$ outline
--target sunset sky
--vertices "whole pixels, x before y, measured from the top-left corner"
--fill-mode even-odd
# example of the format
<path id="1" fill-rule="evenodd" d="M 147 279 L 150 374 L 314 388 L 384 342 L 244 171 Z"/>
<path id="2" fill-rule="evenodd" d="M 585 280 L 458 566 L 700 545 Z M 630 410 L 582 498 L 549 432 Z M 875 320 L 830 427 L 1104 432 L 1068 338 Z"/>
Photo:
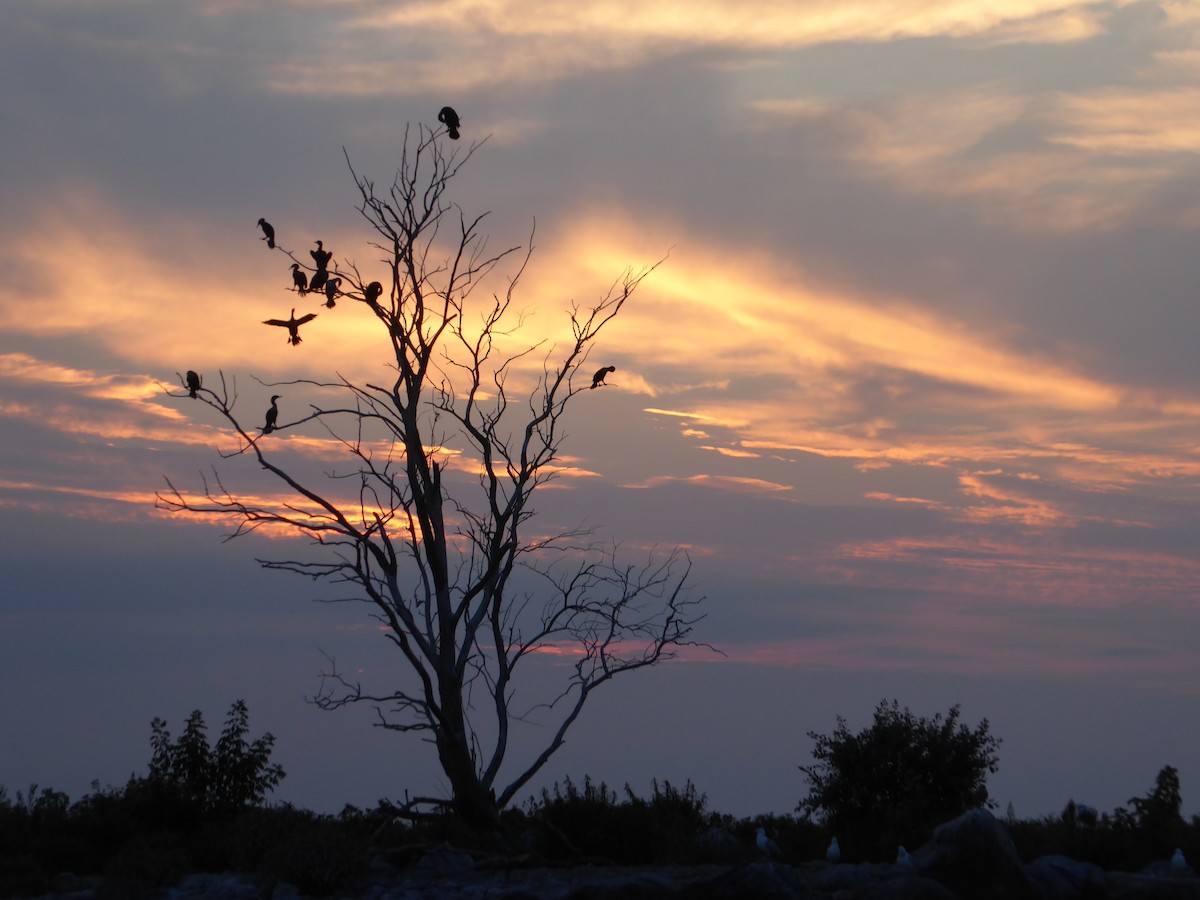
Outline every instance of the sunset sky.
<path id="1" fill-rule="evenodd" d="M 309 705 L 326 654 L 382 681 L 400 665 L 360 605 L 318 603 L 331 589 L 256 565 L 282 541 L 256 536 L 222 543 L 230 527 L 155 510 L 164 479 L 196 490 L 213 466 L 238 489 L 262 497 L 277 489 L 249 459 L 220 460 L 233 441 L 209 408 L 164 394 L 187 369 L 235 380 L 247 419 L 258 420 L 278 380 L 379 377 L 387 358 L 368 311 L 348 302 L 326 311 L 290 292 L 286 258 L 268 252 L 254 223 L 264 215 L 298 253 L 320 237 L 339 259 L 383 275 L 346 163 L 388 185 L 406 134 L 450 103 L 462 116 L 463 145 L 486 138 L 454 185 L 453 200 L 485 219 L 493 249 L 535 241 L 518 298 L 527 342 L 563 340 L 571 301 L 594 302 L 624 269 L 662 262 L 592 352 L 595 363 L 616 365 L 609 388 L 579 396 L 567 419 L 567 472 L 538 500 L 538 530 L 590 527 L 635 555 L 686 547 L 707 615 L 696 635 L 724 653 L 696 653 L 602 690 L 536 786 L 585 775 L 648 793 L 651 779 L 693 780 L 716 810 L 789 813 L 805 794 L 811 732 L 867 725 L 878 701 L 893 697 L 924 716 L 961 704 L 965 722 L 987 718 L 1002 743 L 991 798 L 1025 818 L 1059 811 L 1070 797 L 1107 811 L 1149 791 L 1162 765 L 1179 768 L 1186 815 L 1200 812 L 1200 102 L 1200 5 L 1192 0 L 843 0 L 629 0 L 5 0 L 0 11 L 0 242 L 5 258 L 0 304 L 0 782 L 13 791 L 35 782 L 78 795 L 146 769 L 151 717 L 178 728 L 199 707 L 215 735 L 232 701 L 247 699 L 253 732 L 272 730 L 287 777 L 273 797 L 326 812 L 439 788 L 432 747 L 373 727 L 369 709 L 324 713 Z M 329 466 L 316 429 L 286 434 L 281 452 Z M 319 310 L 297 348 L 260 321 Z"/>

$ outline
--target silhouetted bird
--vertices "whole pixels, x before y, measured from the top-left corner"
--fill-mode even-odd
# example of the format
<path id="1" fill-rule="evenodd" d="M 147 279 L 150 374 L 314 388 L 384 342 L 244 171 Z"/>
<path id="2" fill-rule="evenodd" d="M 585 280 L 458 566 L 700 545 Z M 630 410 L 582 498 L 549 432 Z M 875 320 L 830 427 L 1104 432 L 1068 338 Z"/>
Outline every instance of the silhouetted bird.
<path id="1" fill-rule="evenodd" d="M 264 426 L 262 430 L 263 435 L 275 430 L 278 416 L 278 409 L 276 401 L 280 398 L 280 394 L 271 396 L 271 404 L 266 413 Z"/>
<path id="2" fill-rule="evenodd" d="M 756 845 L 759 851 L 764 855 L 768 857 L 772 857 L 781 855 L 778 845 L 766 834 L 764 827 L 758 826 L 756 834 Z"/>
<path id="3" fill-rule="evenodd" d="M 607 374 L 616 370 L 616 366 L 608 366 L 600 369 L 594 374 L 591 389 L 593 389 L 605 383 L 605 379 Z"/>
<path id="4" fill-rule="evenodd" d="M 837 864 L 841 857 L 841 852 L 837 837 L 835 835 L 832 839 L 827 849 L 826 856 L 827 860 L 832 864 Z"/>
<path id="5" fill-rule="evenodd" d="M 314 260 L 318 270 L 325 270 L 332 256 L 332 253 L 323 249 L 323 242 L 320 240 L 316 240 L 317 250 L 311 250 L 310 254 Z"/>
<path id="6" fill-rule="evenodd" d="M 189 396 L 193 398 L 197 398 L 197 392 L 201 387 L 202 382 L 200 376 L 194 370 L 188 370 L 186 374 L 186 385 L 189 391 Z"/>
<path id="7" fill-rule="evenodd" d="M 299 293 L 303 295 L 307 292 L 307 277 L 305 273 L 301 271 L 298 263 L 293 263 L 290 268 L 293 270 L 293 281 Z"/>
<path id="8" fill-rule="evenodd" d="M 298 345 L 301 341 L 298 331 L 300 326 L 316 318 L 318 314 L 312 313 L 306 314 L 298 319 L 294 316 L 294 307 L 291 312 L 291 318 L 287 320 L 273 319 L 264 321 L 263 324 L 288 328 L 289 334 L 288 342 L 293 345 Z"/>
<path id="9" fill-rule="evenodd" d="M 446 106 L 440 110 L 438 117 L 438 121 L 446 125 L 448 137 L 455 140 L 459 139 L 460 120 L 456 111 L 452 107 Z"/>
<path id="10" fill-rule="evenodd" d="M 328 274 L 326 270 L 322 269 L 318 269 L 311 277 L 308 286 L 308 292 L 318 292 L 324 289 L 327 282 Z"/>
<path id="11" fill-rule="evenodd" d="M 364 289 L 364 295 L 367 302 L 373 306 L 377 304 L 378 297 L 381 295 L 383 288 L 380 282 L 375 281 L 367 285 Z"/>
<path id="12" fill-rule="evenodd" d="M 270 249 L 275 249 L 275 232 L 273 226 L 263 218 L 260 217 L 257 223 L 264 233 L 263 239 L 266 240 Z"/>
<path id="13" fill-rule="evenodd" d="M 341 278 L 330 278 L 326 283 L 324 288 L 327 299 L 324 305 L 328 308 L 332 309 L 336 305 L 335 300 L 338 293 L 341 282 Z"/>

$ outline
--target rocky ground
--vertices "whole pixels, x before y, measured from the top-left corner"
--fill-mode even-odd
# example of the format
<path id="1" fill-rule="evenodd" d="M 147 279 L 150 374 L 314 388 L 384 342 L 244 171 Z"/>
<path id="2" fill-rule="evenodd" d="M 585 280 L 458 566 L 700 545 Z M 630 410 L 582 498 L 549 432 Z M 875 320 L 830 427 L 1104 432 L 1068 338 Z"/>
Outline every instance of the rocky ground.
<path id="1" fill-rule="evenodd" d="M 482 863 L 447 845 L 430 852 L 414 866 L 398 870 L 380 862 L 368 883 L 342 897 L 375 900 L 432 900 L 466 898 L 517 900 L 649 900 L 653 898 L 699 898 L 703 900 L 824 900 L 977 900 L 1141 900 L 1200 900 L 1200 879 L 1185 862 L 1165 860 L 1140 873 L 1117 873 L 1062 857 L 1044 857 L 1029 864 L 1022 863 L 1005 828 L 987 810 L 976 809 L 938 828 L 929 844 L 912 854 L 907 864 L 832 865 L 825 863 L 792 866 L 765 859 L 734 865 L 649 867 L 580 866 L 528 868 L 493 860 Z M 285 883 L 267 884 L 232 874 L 198 874 L 159 894 L 165 900 L 300 900 L 300 892 Z M 64 878 L 50 897 L 56 900 L 89 900 L 110 896 L 102 883 Z"/>

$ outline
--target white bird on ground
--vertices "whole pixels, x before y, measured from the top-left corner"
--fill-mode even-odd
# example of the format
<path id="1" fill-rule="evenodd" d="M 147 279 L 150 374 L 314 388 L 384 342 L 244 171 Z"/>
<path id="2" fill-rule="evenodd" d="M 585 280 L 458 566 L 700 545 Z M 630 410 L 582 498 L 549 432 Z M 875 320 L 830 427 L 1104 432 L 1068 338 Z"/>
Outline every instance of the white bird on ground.
<path id="1" fill-rule="evenodd" d="M 1176 848 L 1170 862 L 1169 867 L 1171 874 L 1185 874 L 1189 868 L 1181 848 Z"/>
<path id="2" fill-rule="evenodd" d="M 766 833 L 764 827 L 758 826 L 756 836 L 756 844 L 759 851 L 769 857 L 780 855 L 780 851 L 777 845 Z"/>
<path id="3" fill-rule="evenodd" d="M 903 845 L 899 845 L 897 855 L 896 864 L 905 867 L 912 867 L 914 864 L 909 853 Z"/>
<path id="4" fill-rule="evenodd" d="M 841 857 L 841 852 L 836 835 L 832 839 L 827 850 L 826 855 L 827 860 L 832 864 L 837 864 Z"/>

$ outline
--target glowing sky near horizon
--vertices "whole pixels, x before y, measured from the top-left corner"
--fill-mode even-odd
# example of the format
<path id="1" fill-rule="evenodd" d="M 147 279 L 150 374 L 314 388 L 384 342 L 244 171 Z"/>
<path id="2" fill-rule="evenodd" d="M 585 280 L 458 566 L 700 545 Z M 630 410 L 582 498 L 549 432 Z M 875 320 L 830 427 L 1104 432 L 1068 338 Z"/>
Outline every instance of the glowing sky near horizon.
<path id="1" fill-rule="evenodd" d="M 275 381 L 373 377 L 383 360 L 369 315 L 345 302 L 305 327 L 299 348 L 259 322 L 307 304 L 288 291 L 288 268 L 257 239 L 260 215 L 299 253 L 320 236 L 338 259 L 380 271 L 342 153 L 377 183 L 390 182 L 406 130 L 450 102 L 462 115 L 465 142 L 488 136 L 457 182 L 454 199 L 486 220 L 493 250 L 533 240 L 536 249 L 519 294 L 529 343 L 561 337 L 569 302 L 597 299 L 624 269 L 660 263 L 592 355 L 616 367 L 610 388 L 581 397 L 569 422 L 566 468 L 543 497 L 537 528 L 593 527 L 633 549 L 686 546 L 710 614 L 698 635 L 727 656 L 684 659 L 639 685 L 604 702 L 552 775 L 592 773 L 622 756 L 613 736 L 669 706 L 690 741 L 686 771 L 611 772 L 609 780 L 695 777 L 716 806 L 789 811 L 801 794 L 808 730 L 828 730 L 839 712 L 860 725 L 885 695 L 928 715 L 955 702 L 1004 737 L 996 796 L 1034 814 L 1061 808 L 1068 796 L 1103 807 L 1144 792 L 1163 763 L 1180 768 L 1187 808 L 1200 753 L 1186 736 L 1200 727 L 1200 377 L 1194 352 L 1200 332 L 1200 6 L 1183 0 L 828 2 L 406 2 L 9 0 L 0 11 L 1 157 L 0 474 L 0 672 L 15 690 L 0 711 L 25 737 L 0 749 L 0 782 L 120 779 L 142 761 L 149 717 L 179 719 L 204 702 L 214 723 L 249 676 L 252 715 L 276 731 L 369 732 L 365 720 L 337 726 L 307 706 L 324 647 L 387 673 L 354 609 L 307 605 L 320 589 L 255 571 L 251 546 L 223 544 L 217 522 L 178 523 L 153 507 L 164 476 L 192 491 L 213 464 L 239 489 L 269 501 L 274 487 L 249 465 L 216 456 L 234 443 L 215 417 L 162 393 L 187 368 L 235 379 L 248 419 L 258 418 Z M 73 756 L 41 772 L 61 736 L 44 716 L 65 698 L 93 711 L 98 761 Z M 406 787 L 402 780 L 324 783 L 320 763 L 293 749 L 298 802 L 327 803 L 341 789 L 362 803 Z M 720 784 L 736 764 L 720 740 L 694 750 L 718 724 L 748 742 L 789 745 L 755 783 Z M 1079 718 L 1129 721 L 1148 732 L 1163 708 L 1180 716 L 1140 746 L 1077 762 L 1098 738 Z M 310 472 L 337 465 L 336 445 L 316 427 L 279 436 L 286 458 Z M 787 682 L 787 719 L 737 702 L 770 681 Z M 236 641 L 202 645 L 207 597 Z M 471 460 L 456 457 L 452 473 L 469 484 Z M 681 757 L 670 741 L 645 766 Z M 130 584 L 154 584 L 157 597 L 132 598 Z"/>

